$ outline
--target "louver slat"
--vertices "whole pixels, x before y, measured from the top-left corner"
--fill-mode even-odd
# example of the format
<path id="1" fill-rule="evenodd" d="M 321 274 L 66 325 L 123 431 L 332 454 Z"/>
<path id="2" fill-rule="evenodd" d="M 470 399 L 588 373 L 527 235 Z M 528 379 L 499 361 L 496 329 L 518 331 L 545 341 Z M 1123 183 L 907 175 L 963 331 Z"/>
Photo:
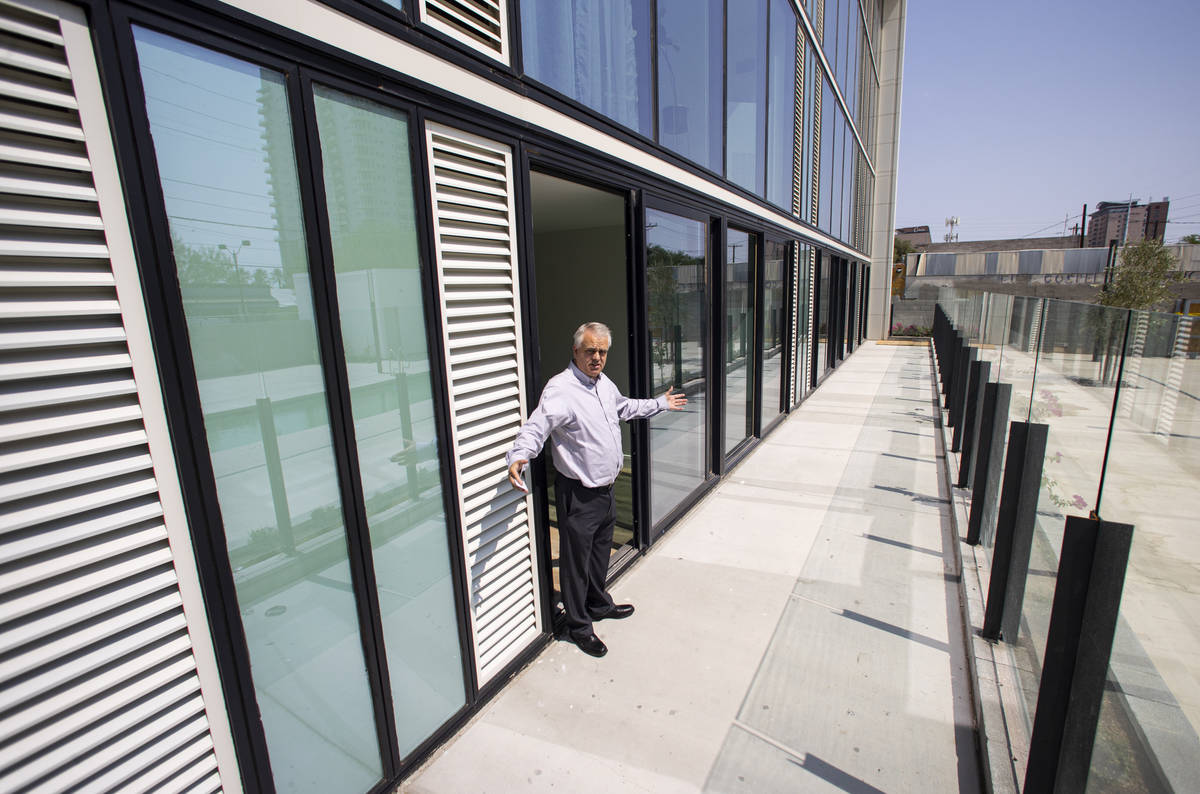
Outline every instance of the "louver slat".
<path id="1" fill-rule="evenodd" d="M 81 13 L 65 34 L 57 16 L 34 9 L 41 0 L 27 0 L 19 6 L 0 2 L 0 136 L 0 351 L 0 733 L 0 790 L 8 791 L 219 790 L 218 764 L 171 546 L 114 277 L 107 232 L 93 178 L 81 119 L 66 48 L 75 65 L 90 60 Z"/>
<path id="2" fill-rule="evenodd" d="M 420 0 L 420 14 L 422 21 L 459 42 L 490 57 L 508 63 L 507 28 L 507 10 L 505 0 Z"/>
<path id="3" fill-rule="evenodd" d="M 452 424 L 451 433 L 459 485 L 458 506 L 463 535 L 476 668 L 482 685 L 537 637 L 541 622 L 529 498 L 513 490 L 506 482 L 504 456 L 524 416 L 523 382 L 512 190 L 512 148 L 430 123 L 426 131 L 433 195 L 435 241 Z M 474 269 L 463 262 L 487 265 Z"/>

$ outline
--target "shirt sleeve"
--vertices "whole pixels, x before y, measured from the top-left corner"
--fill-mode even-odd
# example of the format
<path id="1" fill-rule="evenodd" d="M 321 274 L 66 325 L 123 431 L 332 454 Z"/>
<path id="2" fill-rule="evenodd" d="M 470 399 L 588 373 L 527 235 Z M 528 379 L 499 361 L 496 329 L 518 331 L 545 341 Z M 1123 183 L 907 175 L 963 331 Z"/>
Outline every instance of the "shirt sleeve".
<path id="1" fill-rule="evenodd" d="M 617 412 L 620 419 L 626 421 L 634 419 L 651 417 L 668 409 L 665 394 L 655 399 L 636 399 L 628 398 L 618 392 L 616 403 Z"/>
<path id="2" fill-rule="evenodd" d="M 512 446 L 506 455 L 506 464 L 511 465 L 513 461 L 518 459 L 531 460 L 539 455 L 551 433 L 569 419 L 562 402 L 550 391 L 544 392 L 538 405 L 519 430 Z"/>

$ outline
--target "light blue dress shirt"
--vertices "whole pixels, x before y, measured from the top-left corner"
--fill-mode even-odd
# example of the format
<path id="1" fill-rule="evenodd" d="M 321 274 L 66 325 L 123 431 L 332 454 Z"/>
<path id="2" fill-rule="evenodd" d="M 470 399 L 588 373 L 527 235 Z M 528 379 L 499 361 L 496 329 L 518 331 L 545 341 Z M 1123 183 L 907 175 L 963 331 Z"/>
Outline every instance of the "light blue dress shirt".
<path id="1" fill-rule="evenodd" d="M 516 459 L 532 460 L 538 455 L 549 437 L 554 464 L 557 471 L 590 487 L 608 486 L 614 482 L 622 467 L 623 455 L 619 421 L 653 416 L 668 409 L 665 394 L 656 399 L 632 399 L 622 396 L 614 383 L 602 373 L 594 382 L 571 361 L 567 369 L 548 380 L 537 407 L 519 431 L 506 459 L 509 466 Z"/>

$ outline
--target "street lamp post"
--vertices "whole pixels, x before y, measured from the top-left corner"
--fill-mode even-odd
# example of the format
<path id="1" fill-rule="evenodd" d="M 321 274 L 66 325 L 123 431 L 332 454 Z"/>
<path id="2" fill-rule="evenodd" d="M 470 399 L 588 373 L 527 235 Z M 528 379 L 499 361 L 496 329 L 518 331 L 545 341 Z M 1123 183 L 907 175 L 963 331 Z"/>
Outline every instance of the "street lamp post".
<path id="1" fill-rule="evenodd" d="M 248 247 L 252 244 L 250 240 L 244 239 L 238 247 L 234 248 L 222 243 L 217 246 L 219 250 L 227 251 L 230 255 L 234 265 L 235 271 L 235 278 L 238 288 L 241 313 L 244 317 L 246 314 L 246 309 L 244 297 L 243 284 L 241 276 L 238 255 L 243 247 Z"/>

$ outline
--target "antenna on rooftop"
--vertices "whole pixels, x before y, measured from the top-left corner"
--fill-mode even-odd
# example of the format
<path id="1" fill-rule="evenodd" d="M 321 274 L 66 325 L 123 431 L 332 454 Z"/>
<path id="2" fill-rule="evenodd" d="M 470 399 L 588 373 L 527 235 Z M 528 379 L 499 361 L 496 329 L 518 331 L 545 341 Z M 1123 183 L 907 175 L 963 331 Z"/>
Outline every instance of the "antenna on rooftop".
<path id="1" fill-rule="evenodd" d="M 958 234 L 954 231 L 960 221 L 958 216 L 952 216 L 945 219 L 945 225 L 951 230 L 945 234 L 943 238 L 945 242 L 958 242 Z"/>

